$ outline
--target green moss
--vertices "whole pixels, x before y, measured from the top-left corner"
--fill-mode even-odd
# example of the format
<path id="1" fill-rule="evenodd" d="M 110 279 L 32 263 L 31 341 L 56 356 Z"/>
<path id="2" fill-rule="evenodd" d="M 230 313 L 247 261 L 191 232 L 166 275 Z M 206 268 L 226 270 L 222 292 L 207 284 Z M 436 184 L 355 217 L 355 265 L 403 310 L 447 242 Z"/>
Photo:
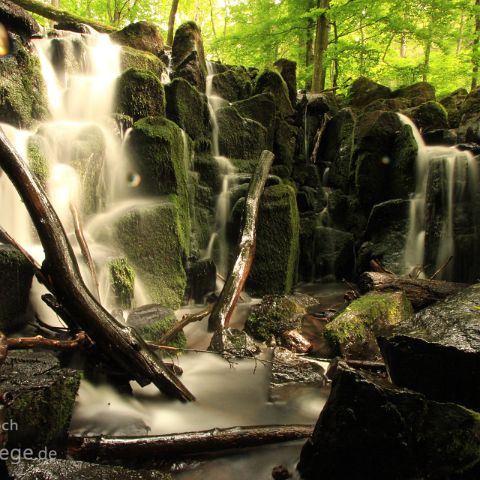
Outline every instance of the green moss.
<path id="1" fill-rule="evenodd" d="M 229 102 L 233 102 L 247 98 L 252 94 L 252 85 L 251 80 L 247 72 L 241 67 L 236 67 L 226 70 L 225 72 L 214 75 L 212 79 L 212 87 L 215 94 Z"/>
<path id="2" fill-rule="evenodd" d="M 110 279 L 114 294 L 118 304 L 122 308 L 126 309 L 130 308 L 134 295 L 134 291 L 135 273 L 133 269 L 125 258 L 115 258 L 109 262 L 108 266 L 110 273 Z"/>
<path id="3" fill-rule="evenodd" d="M 256 295 L 271 293 L 283 294 L 291 292 L 296 280 L 296 276 L 299 250 L 299 238 L 300 224 L 295 191 L 290 185 L 280 184 L 266 188 L 261 203 L 259 214 L 256 251 L 251 273 L 247 282 L 248 289 Z"/>
<path id="4" fill-rule="evenodd" d="M 272 336 L 276 338 L 280 337 L 285 332 L 294 329 L 299 329 L 301 325 L 301 319 L 306 310 L 289 297 L 273 295 L 266 295 L 263 299 L 261 304 L 253 307 L 245 325 L 245 331 L 257 339 L 262 341 L 266 341 L 270 340 Z"/>
<path id="5" fill-rule="evenodd" d="M 117 112 L 132 117 L 135 121 L 141 118 L 154 115 L 161 116 L 165 116 L 165 93 L 159 77 L 150 71 L 131 68 L 123 73 L 118 80 L 116 86 L 116 104 L 115 108 Z"/>
<path id="6" fill-rule="evenodd" d="M 160 320 L 154 322 L 148 326 L 142 328 L 140 333 L 144 339 L 156 342 L 162 338 L 164 334 L 172 328 L 177 322 L 176 317 L 172 311 L 172 315 L 168 316 Z M 186 348 L 187 342 L 185 334 L 181 331 L 165 344 L 173 347 L 182 349 Z"/>
<path id="7" fill-rule="evenodd" d="M 0 121 L 11 124 L 18 128 L 31 128 L 35 122 L 46 119 L 48 115 L 46 89 L 41 72 L 39 59 L 27 51 L 20 43 L 15 41 L 15 54 L 0 58 Z"/>
<path id="8" fill-rule="evenodd" d="M 167 70 L 162 61 L 156 56 L 150 53 L 125 46 L 122 46 L 120 57 L 121 65 L 121 70 L 124 71 L 132 68 L 150 71 L 160 78 L 163 72 Z"/>
<path id="9" fill-rule="evenodd" d="M 443 105 L 435 101 L 429 101 L 415 108 L 405 111 L 413 120 L 418 128 L 425 131 L 437 129 L 445 129 L 449 127 L 448 117 L 448 113 Z"/>
<path id="10" fill-rule="evenodd" d="M 290 101 L 288 87 L 285 81 L 277 70 L 267 69 L 256 79 L 254 94 L 267 93 L 272 93 L 277 109 L 277 114 L 283 118 L 293 115 L 295 112 Z"/>
<path id="11" fill-rule="evenodd" d="M 27 150 L 27 157 L 30 168 L 44 188 L 46 187 L 46 184 L 50 174 L 48 161 L 43 152 L 41 143 L 39 137 L 30 137 L 28 141 Z"/>

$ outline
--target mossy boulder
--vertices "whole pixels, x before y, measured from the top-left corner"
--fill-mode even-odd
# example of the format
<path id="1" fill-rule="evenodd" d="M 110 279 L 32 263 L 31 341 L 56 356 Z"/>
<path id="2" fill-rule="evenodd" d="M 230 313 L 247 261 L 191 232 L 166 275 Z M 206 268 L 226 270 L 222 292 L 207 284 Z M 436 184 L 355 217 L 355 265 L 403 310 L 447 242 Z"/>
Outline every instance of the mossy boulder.
<path id="1" fill-rule="evenodd" d="M 261 124 L 266 129 L 267 133 L 266 148 L 270 150 L 273 149 L 273 142 L 275 133 L 276 117 L 276 107 L 272 93 L 263 93 L 261 94 L 255 95 L 247 99 L 236 102 L 234 102 L 232 106 L 239 112 L 242 117 L 254 120 Z"/>
<path id="2" fill-rule="evenodd" d="M 167 68 L 160 58 L 150 53 L 132 48 L 124 45 L 121 49 L 120 60 L 121 72 L 125 71 L 131 68 L 150 71 L 159 78 L 162 78 L 162 74 L 166 73 Z"/>
<path id="3" fill-rule="evenodd" d="M 356 148 L 353 155 L 353 164 L 355 168 L 355 187 L 359 199 L 367 215 L 374 205 L 390 199 L 399 198 L 407 198 L 415 188 L 415 169 L 418 147 L 410 126 L 403 124 L 397 114 L 390 112 L 370 112 L 365 114 L 359 119 L 356 137 Z"/>
<path id="4" fill-rule="evenodd" d="M 143 285 L 149 299 L 154 302 L 172 308 L 178 308 L 184 297 L 187 281 L 185 266 L 189 253 L 190 246 L 189 239 L 190 235 L 189 224 L 186 220 L 186 215 L 176 195 L 170 195 L 169 199 L 161 200 L 156 204 L 139 206 L 128 211 L 116 222 L 112 234 L 112 239 L 125 254 L 129 262 L 135 270 L 137 277 Z"/>
<path id="5" fill-rule="evenodd" d="M 127 321 L 128 325 L 136 329 L 144 339 L 149 341 L 158 342 L 162 337 L 166 333 L 177 323 L 175 313 L 172 309 L 156 304 L 150 304 L 134 309 L 130 314 Z M 186 338 L 184 333 L 181 331 L 166 343 L 167 345 L 179 348 L 186 348 Z"/>
<path id="6" fill-rule="evenodd" d="M 176 124 L 165 118 L 157 117 L 147 117 L 136 122 L 129 137 L 128 148 L 134 166 L 141 178 L 140 190 L 143 194 L 154 195 L 175 194 L 180 208 L 187 237 L 190 230 L 190 217 L 187 166 L 185 162 L 185 148 L 181 130 Z"/>
<path id="7" fill-rule="evenodd" d="M 283 58 L 276 61 L 274 65 L 286 83 L 288 88 L 289 96 L 292 106 L 295 106 L 297 101 L 297 80 L 296 69 L 297 65 L 296 62 Z"/>
<path id="8" fill-rule="evenodd" d="M 188 81 L 202 92 L 205 92 L 206 84 L 207 69 L 203 45 L 203 41 L 200 27 L 194 21 L 190 21 L 183 24 L 176 30 L 172 47 L 172 56 L 171 63 L 173 70 L 173 78 L 181 77 Z"/>
<path id="9" fill-rule="evenodd" d="M 29 294 L 33 277 L 33 270 L 31 265 L 21 253 L 16 249 L 10 246 L 0 244 L 0 331 L 8 332 L 16 330 L 25 325 L 27 319 L 23 318 L 29 303 Z"/>
<path id="10" fill-rule="evenodd" d="M 381 360 L 381 355 L 376 340 L 376 336 L 389 334 L 394 326 L 409 319 L 413 313 L 412 305 L 403 292 L 382 293 L 378 292 L 370 292 L 352 302 L 343 310 L 337 314 L 333 320 L 326 325 L 324 335 L 343 357 L 351 359 Z"/>
<path id="11" fill-rule="evenodd" d="M 300 330 L 301 326 L 302 318 L 306 311 L 305 307 L 295 300 L 294 296 L 266 295 L 260 304 L 253 307 L 247 319 L 244 330 L 258 340 L 267 342 L 274 338 L 281 343 L 281 338 L 284 333 L 293 330 Z"/>
<path id="12" fill-rule="evenodd" d="M 50 167 L 45 152 L 45 146 L 42 137 L 35 134 L 28 139 L 27 148 L 27 160 L 30 168 L 45 189 L 50 173 Z"/>
<path id="13" fill-rule="evenodd" d="M 290 123 L 278 117 L 276 124 L 276 126 L 273 147 L 273 153 L 275 154 L 274 163 L 276 165 L 283 165 L 287 167 L 290 173 L 292 171 L 295 160 L 295 156 L 297 145 L 298 128 Z"/>
<path id="14" fill-rule="evenodd" d="M 424 131 L 429 131 L 437 129 L 447 129 L 449 126 L 447 110 L 439 103 L 435 101 L 429 101 L 418 106 L 404 111 L 403 113 L 410 117 L 418 128 Z"/>
<path id="15" fill-rule="evenodd" d="M 196 150 L 205 151 L 210 151 L 211 147 L 211 130 L 209 109 L 207 100 L 205 95 L 201 93 L 193 86 L 189 82 L 182 78 L 175 78 L 172 82 L 165 87 L 166 99 L 166 114 L 169 119 L 174 122 L 186 132 L 195 143 Z"/>
<path id="16" fill-rule="evenodd" d="M 287 84 L 277 70 L 267 69 L 262 73 L 260 74 L 256 80 L 254 91 L 253 94 L 267 93 L 271 93 L 277 107 L 277 114 L 283 118 L 294 115 L 295 111 L 291 103 Z"/>
<path id="17" fill-rule="evenodd" d="M 262 151 L 266 149 L 267 133 L 266 129 L 258 122 L 242 117 L 234 107 L 229 106 L 218 109 L 217 113 L 217 119 L 219 131 L 219 146 L 220 154 L 229 158 L 249 160 L 258 160 Z"/>
<path id="18" fill-rule="evenodd" d="M 19 427 L 9 430 L 7 448 L 31 448 L 36 452 L 43 449 L 55 449 L 60 456 L 66 449 L 67 434 L 81 376 L 74 370 L 60 368 L 57 358 L 52 353 L 23 351 L 21 352 L 9 352 L 8 356 L 0 369 L 0 380 L 3 391 L 12 393 L 14 398 L 12 403 L 6 407 L 6 418 L 14 422 Z"/>
<path id="19" fill-rule="evenodd" d="M 39 59 L 18 42 L 14 40 L 12 43 L 11 54 L 0 58 L 0 121 L 10 124 L 18 128 L 27 129 L 32 128 L 35 122 L 45 120 L 48 116 L 48 111 L 46 89 L 41 72 Z"/>
<path id="20" fill-rule="evenodd" d="M 116 83 L 116 93 L 115 108 L 116 112 L 122 114 L 130 116 L 135 121 L 148 116 L 165 116 L 165 92 L 160 80 L 154 73 L 145 70 L 133 69 L 125 70 Z"/>
<path id="21" fill-rule="evenodd" d="M 2 4 L 0 6 L 0 24 L 3 24 L 9 32 L 12 32 L 20 36 L 23 40 L 27 40 L 35 34 L 39 33 L 41 28 L 37 21 L 25 10 L 9 0 L 2 0 Z"/>
<path id="22" fill-rule="evenodd" d="M 462 106 L 464 102 L 468 95 L 468 91 L 464 88 L 460 88 L 447 95 L 439 100 L 448 113 L 448 117 L 451 128 L 458 128 L 460 124 L 461 116 L 461 112 Z"/>
<path id="23" fill-rule="evenodd" d="M 188 299 L 192 299 L 198 304 L 203 303 L 206 295 L 215 291 L 217 275 L 215 263 L 210 259 L 203 259 L 190 263 L 187 268 L 188 282 L 187 291 Z"/>
<path id="24" fill-rule="evenodd" d="M 295 284 L 299 250 L 299 215 L 296 200 L 295 190 L 290 186 L 285 184 L 271 186 L 265 189 L 261 202 L 258 220 L 256 248 L 255 256 L 251 272 L 247 281 L 247 290 L 257 295 L 269 293 L 283 294 L 290 293 Z"/>
<path id="25" fill-rule="evenodd" d="M 110 282 L 115 300 L 115 302 L 120 308 L 125 309 L 131 308 L 134 295 L 135 272 L 129 264 L 127 259 L 123 257 L 119 257 L 110 260 L 108 263 L 108 267 L 110 278 Z"/>
<path id="26" fill-rule="evenodd" d="M 413 391 L 397 388 L 381 378 L 353 369 L 341 364 L 333 380 L 331 394 L 318 420 L 313 433 L 302 449 L 298 470 L 305 480 L 318 480 L 318 472 L 330 480 L 359 479 L 382 480 L 386 479 L 397 480 L 424 478 L 477 478 L 468 474 L 480 461 L 480 417 L 478 413 L 453 404 L 428 401 L 424 396 Z"/>
<path id="27" fill-rule="evenodd" d="M 375 100 L 391 98 L 392 94 L 391 90 L 387 87 L 371 80 L 366 77 L 360 77 L 351 84 L 347 97 L 347 101 L 350 106 L 358 108 L 363 108 Z"/>
<path id="28" fill-rule="evenodd" d="M 236 102 L 236 101 L 248 98 L 252 93 L 253 87 L 250 77 L 245 69 L 241 67 L 234 68 L 231 68 L 222 73 L 214 75 L 212 79 L 212 89 L 214 94 L 230 102 Z"/>
<path id="29" fill-rule="evenodd" d="M 123 46 L 127 46 L 135 49 L 149 52 L 155 55 L 161 52 L 164 46 L 163 39 L 158 27 L 152 23 L 144 21 L 132 23 L 122 29 L 111 34 L 110 37 L 114 43 L 117 43 Z"/>
<path id="30" fill-rule="evenodd" d="M 413 107 L 418 106 L 424 103 L 437 100 L 436 99 L 435 87 L 431 84 L 427 82 L 419 82 L 412 85 L 400 88 L 394 91 L 391 95 L 395 98 L 407 98 L 410 102 L 410 106 Z"/>
<path id="31" fill-rule="evenodd" d="M 480 86 L 470 92 L 463 103 L 460 110 L 460 123 L 458 131 L 460 141 L 480 143 Z"/>

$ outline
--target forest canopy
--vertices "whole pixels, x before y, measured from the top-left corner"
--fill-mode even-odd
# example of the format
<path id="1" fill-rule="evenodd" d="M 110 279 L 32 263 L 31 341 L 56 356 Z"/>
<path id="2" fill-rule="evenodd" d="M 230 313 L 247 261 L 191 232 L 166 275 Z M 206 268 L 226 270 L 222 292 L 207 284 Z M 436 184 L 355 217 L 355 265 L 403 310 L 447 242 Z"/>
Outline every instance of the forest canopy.
<path id="1" fill-rule="evenodd" d="M 227 63 L 262 68 L 272 65 L 278 58 L 286 58 L 296 61 L 300 86 L 310 88 L 313 80 L 315 91 L 334 88 L 342 93 L 355 78 L 363 75 L 393 88 L 423 80 L 434 83 L 440 96 L 461 87 L 468 88 L 476 85 L 480 23 L 480 0 L 184 0 L 60 0 L 61 8 L 120 28 L 131 22 L 145 20 L 156 23 L 162 30 L 167 41 L 169 18 L 173 19 L 176 27 L 186 20 L 195 20 L 202 30 L 208 59 Z M 57 5 L 59 0 L 51 0 Z M 318 72 L 314 73 L 316 63 Z"/>

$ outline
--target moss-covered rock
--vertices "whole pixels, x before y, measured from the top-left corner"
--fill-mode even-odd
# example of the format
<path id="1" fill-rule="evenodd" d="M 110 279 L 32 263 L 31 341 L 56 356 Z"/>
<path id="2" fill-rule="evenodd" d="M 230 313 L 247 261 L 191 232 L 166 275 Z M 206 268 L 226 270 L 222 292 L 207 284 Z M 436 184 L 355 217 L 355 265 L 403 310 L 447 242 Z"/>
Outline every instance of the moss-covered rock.
<path id="1" fill-rule="evenodd" d="M 127 309 L 131 308 L 134 292 L 135 272 L 128 262 L 126 258 L 122 257 L 118 257 L 109 261 L 108 266 L 110 277 L 110 282 L 117 305 L 123 309 Z"/>
<path id="2" fill-rule="evenodd" d="M 271 93 L 264 93 L 255 95 L 247 99 L 236 102 L 234 102 L 232 106 L 239 112 L 242 117 L 254 120 L 263 125 L 267 132 L 266 148 L 270 150 L 273 149 L 273 141 L 275 132 L 276 118 L 276 106 L 273 97 Z"/>
<path id="3" fill-rule="evenodd" d="M 165 92 L 160 80 L 156 75 L 146 70 L 132 69 L 128 69 L 119 78 L 116 85 L 116 92 L 115 109 L 118 113 L 127 115 L 133 118 L 135 121 L 148 116 L 165 116 Z"/>
<path id="4" fill-rule="evenodd" d="M 231 68 L 222 73 L 214 75 L 212 79 L 212 89 L 214 94 L 230 102 L 234 102 L 248 98 L 252 94 L 253 86 L 250 77 L 245 69 L 241 67 L 237 67 L 235 68 Z"/>
<path id="5" fill-rule="evenodd" d="M 261 74 L 260 74 L 256 80 L 254 94 L 267 93 L 272 93 L 277 109 L 277 114 L 283 118 L 291 116 L 295 113 L 291 103 L 287 84 L 277 70 L 267 69 Z"/>
<path id="6" fill-rule="evenodd" d="M 39 60 L 36 56 L 30 53 L 17 41 L 12 41 L 12 54 L 0 58 L 0 122 L 8 123 L 18 128 L 28 129 L 32 127 L 36 121 L 41 121 L 47 119 L 48 113 L 46 89 L 41 72 Z"/>
<path id="7" fill-rule="evenodd" d="M 261 202 L 258 221 L 256 251 L 252 269 L 247 282 L 247 289 L 258 296 L 268 293 L 284 294 L 290 293 L 296 280 L 296 275 L 299 250 L 299 215 L 296 200 L 295 190 L 289 185 L 282 184 L 271 186 L 265 189 Z"/>
<path id="8" fill-rule="evenodd" d="M 234 107 L 229 106 L 218 109 L 217 113 L 217 119 L 219 131 L 219 146 L 220 154 L 229 158 L 249 160 L 258 160 L 262 151 L 266 148 L 267 131 L 261 124 L 255 121 L 242 117 Z"/>
<path id="9" fill-rule="evenodd" d="M 297 101 L 297 80 L 296 69 L 297 65 L 296 62 L 283 58 L 276 61 L 274 65 L 286 83 L 288 88 L 290 101 L 293 107 L 295 106 Z"/>
<path id="10" fill-rule="evenodd" d="M 0 370 L 0 381 L 5 392 L 11 392 L 14 397 L 13 402 L 6 407 L 7 418 L 12 420 L 19 427 L 9 430 L 7 448 L 32 448 L 35 452 L 44 449 L 55 449 L 60 456 L 65 451 L 68 429 L 80 380 L 79 374 L 73 370 L 60 368 L 59 363 L 55 356 L 50 353 L 42 352 L 28 352 L 10 352 Z"/>
<path id="11" fill-rule="evenodd" d="M 132 48 L 124 45 L 121 49 L 120 58 L 121 70 L 124 71 L 132 68 L 149 71 L 161 78 L 163 73 L 166 72 L 166 66 L 158 57 L 150 53 Z"/>
<path id="12" fill-rule="evenodd" d="M 177 323 L 175 312 L 171 309 L 155 304 L 150 304 L 134 309 L 130 314 L 127 321 L 128 325 L 135 328 L 145 340 L 149 340 L 157 343 L 162 337 L 166 333 Z M 185 334 L 181 331 L 166 343 L 167 345 L 179 348 L 185 348 L 187 344 Z"/>
<path id="13" fill-rule="evenodd" d="M 275 154 L 274 163 L 277 165 L 283 165 L 287 167 L 290 173 L 292 171 L 295 160 L 295 156 L 297 144 L 298 129 L 299 128 L 284 120 L 279 118 L 277 119 L 273 147 L 273 153 Z"/>
<path id="14" fill-rule="evenodd" d="M 43 140 L 40 136 L 36 135 L 28 138 L 27 151 L 27 159 L 30 168 L 45 189 L 50 173 L 49 164 L 45 154 L 45 148 L 43 142 Z"/>
<path id="15" fill-rule="evenodd" d="M 347 99 L 349 105 L 358 108 L 363 108 L 375 100 L 390 98 L 392 96 L 390 88 L 384 86 L 365 77 L 360 77 L 351 84 Z"/>
<path id="16" fill-rule="evenodd" d="M 206 84 L 207 69 L 204 51 L 201 31 L 198 25 L 194 21 L 190 21 L 182 24 L 176 31 L 172 47 L 172 58 L 171 63 L 173 70 L 173 74 L 174 78 L 181 77 L 185 79 L 194 86 L 198 88 L 201 92 L 205 92 Z"/>
<path id="17" fill-rule="evenodd" d="M 3 0 L 0 6 L 0 23 L 4 25 L 9 32 L 13 32 L 20 36 L 23 40 L 27 40 L 35 34 L 40 32 L 40 26 L 36 20 L 25 10 L 9 0 Z"/>
<path id="18" fill-rule="evenodd" d="M 157 204 L 140 206 L 125 213 L 116 223 L 112 239 L 122 249 L 143 285 L 150 300 L 156 303 L 172 308 L 177 308 L 183 300 L 187 282 L 185 266 L 189 253 L 189 243 L 190 231 L 185 212 L 178 199 L 175 195 L 171 195 L 169 201 L 165 200 Z"/>
<path id="19" fill-rule="evenodd" d="M 460 123 L 458 131 L 460 141 L 480 143 L 480 132 L 478 126 L 480 119 L 480 87 L 470 92 L 463 103 L 460 110 Z"/>
<path id="20" fill-rule="evenodd" d="M 9 332 L 21 328 L 27 320 L 21 317 L 26 311 L 29 300 L 29 294 L 33 277 L 33 270 L 31 265 L 21 253 L 16 249 L 12 247 L 0 244 L 0 331 Z"/>
<path id="21" fill-rule="evenodd" d="M 312 436 L 303 447 L 298 468 L 304 480 L 317 480 L 319 470 L 327 479 L 340 480 L 351 478 L 377 480 L 391 479 L 396 480 L 423 478 L 452 478 L 472 479 L 477 477 L 468 473 L 480 463 L 480 417 L 478 413 L 453 404 L 428 401 L 423 395 L 409 390 L 397 388 L 380 378 L 349 368 L 342 364 L 333 380 L 331 394 L 319 418 Z"/>
<path id="22" fill-rule="evenodd" d="M 464 88 L 460 88 L 451 93 L 439 100 L 448 113 L 448 117 L 451 128 L 458 128 L 460 124 L 461 116 L 461 112 L 462 106 L 464 102 L 468 95 L 468 91 Z"/>
<path id="23" fill-rule="evenodd" d="M 292 296 L 266 295 L 260 304 L 253 307 L 247 319 L 244 330 L 255 338 L 262 341 L 269 341 L 273 337 L 280 342 L 283 333 L 293 330 L 300 330 L 302 318 L 307 310 Z"/>
<path id="24" fill-rule="evenodd" d="M 157 26 L 152 23 L 144 21 L 132 23 L 122 29 L 109 35 L 112 41 L 121 45 L 148 52 L 156 55 L 163 49 L 164 45 L 162 36 Z"/>
<path id="25" fill-rule="evenodd" d="M 435 87 L 427 82 L 418 82 L 418 83 L 398 89 L 393 92 L 392 96 L 396 98 L 407 98 L 410 102 L 410 106 L 413 107 L 420 105 L 424 103 L 436 100 Z"/>
<path id="26" fill-rule="evenodd" d="M 385 335 L 391 332 L 394 326 L 409 319 L 413 313 L 411 304 L 403 292 L 382 293 L 376 292 L 370 292 L 351 303 L 334 318 L 325 328 L 324 335 L 339 352 L 344 357 L 350 359 L 359 359 L 378 360 L 382 358 L 376 340 L 376 336 Z"/>
<path id="27" fill-rule="evenodd" d="M 148 195 L 176 194 L 183 222 L 187 243 L 189 242 L 190 220 L 189 195 L 188 189 L 187 168 L 185 161 L 184 143 L 181 130 L 176 124 L 162 117 L 147 117 L 136 122 L 129 138 L 128 147 L 132 161 L 136 170 L 142 179 L 140 187 L 141 192 Z"/>
<path id="28" fill-rule="evenodd" d="M 438 129 L 447 129 L 449 126 L 447 110 L 440 103 L 433 101 L 429 101 L 411 109 L 405 110 L 404 113 L 412 119 L 417 127 L 423 131 L 428 131 Z"/>
<path id="29" fill-rule="evenodd" d="M 194 140 L 196 150 L 203 151 L 210 151 L 211 147 L 211 130 L 209 109 L 207 100 L 205 95 L 201 93 L 193 86 L 189 82 L 182 78 L 175 78 L 172 82 L 165 87 L 166 99 L 166 113 L 168 118 L 179 126 Z"/>

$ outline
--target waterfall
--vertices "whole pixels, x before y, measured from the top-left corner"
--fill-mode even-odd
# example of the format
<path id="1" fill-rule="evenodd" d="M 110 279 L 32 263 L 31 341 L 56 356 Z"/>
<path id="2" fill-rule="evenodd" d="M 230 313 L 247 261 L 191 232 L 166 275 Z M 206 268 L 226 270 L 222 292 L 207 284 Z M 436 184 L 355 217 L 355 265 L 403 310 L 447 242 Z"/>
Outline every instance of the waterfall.
<path id="1" fill-rule="evenodd" d="M 415 268 L 420 268 L 430 275 L 439 272 L 435 277 L 448 280 L 467 281 L 476 279 L 476 266 L 474 260 L 466 261 L 469 256 L 474 254 L 478 240 L 478 221 L 476 217 L 479 181 L 476 161 L 470 152 L 451 147 L 425 145 L 420 133 L 411 120 L 400 114 L 401 121 L 411 127 L 418 146 L 416 165 L 416 187 L 410 202 L 408 229 L 404 256 L 405 270 L 408 274 Z"/>

